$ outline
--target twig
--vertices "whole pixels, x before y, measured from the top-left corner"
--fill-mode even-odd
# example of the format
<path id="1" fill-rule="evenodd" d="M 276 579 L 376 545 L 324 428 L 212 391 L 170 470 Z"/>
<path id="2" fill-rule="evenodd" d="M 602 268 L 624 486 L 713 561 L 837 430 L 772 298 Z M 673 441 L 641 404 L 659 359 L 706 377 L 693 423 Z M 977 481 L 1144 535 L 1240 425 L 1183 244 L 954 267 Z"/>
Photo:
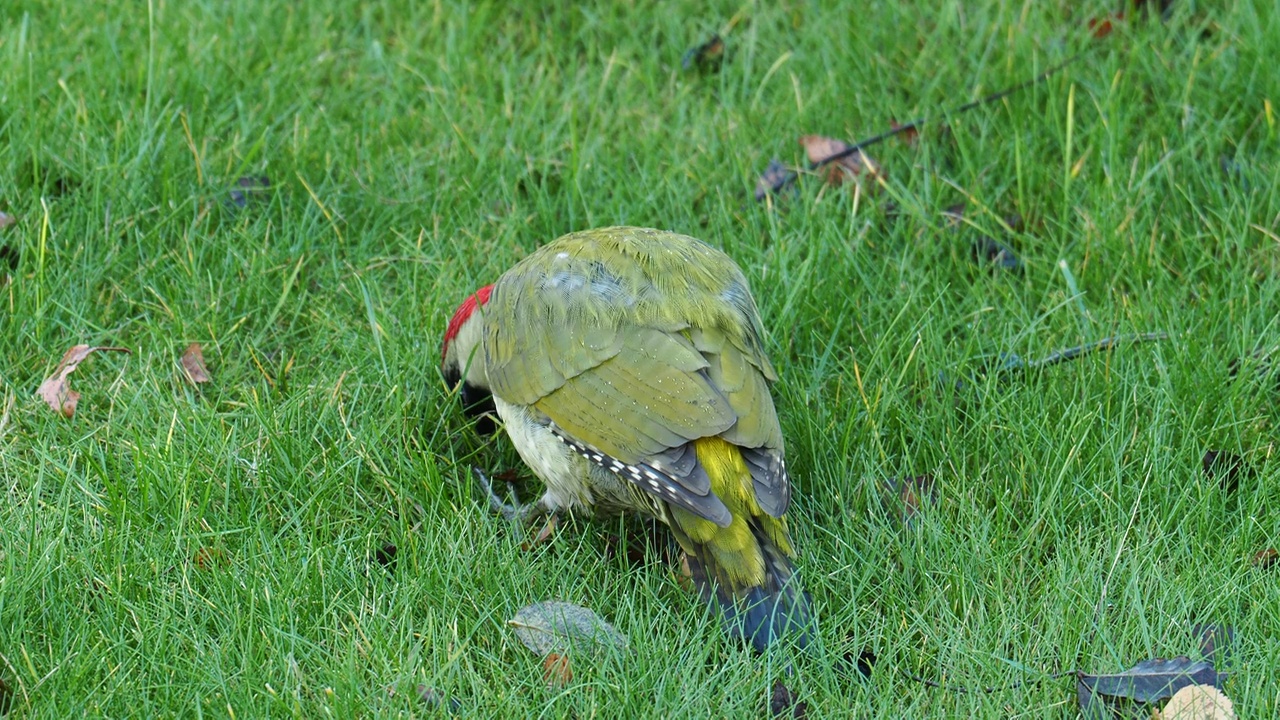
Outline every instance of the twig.
<path id="1" fill-rule="evenodd" d="M 1001 99 L 1021 90 L 1039 83 L 1083 57 L 1090 50 L 1084 50 L 1032 78 L 1005 89 L 970 102 L 952 110 L 941 113 L 941 117 L 953 116 Z M 810 163 L 807 169 L 811 172 L 828 164 L 856 154 L 866 148 L 884 141 L 904 132 L 917 129 L 929 121 L 929 117 L 921 117 L 864 140 L 858 142 L 836 153 Z M 796 181 L 799 175 L 798 171 L 790 171 L 769 188 L 770 192 L 778 192 Z"/>
<path id="2" fill-rule="evenodd" d="M 1169 336 L 1163 332 L 1113 336 L 1093 342 L 1056 351 L 1045 357 L 1038 360 L 1026 361 L 1023 366 L 1027 369 L 1037 369 L 1050 366 L 1103 350 L 1109 349 L 1123 342 L 1134 344 L 1167 340 Z"/>

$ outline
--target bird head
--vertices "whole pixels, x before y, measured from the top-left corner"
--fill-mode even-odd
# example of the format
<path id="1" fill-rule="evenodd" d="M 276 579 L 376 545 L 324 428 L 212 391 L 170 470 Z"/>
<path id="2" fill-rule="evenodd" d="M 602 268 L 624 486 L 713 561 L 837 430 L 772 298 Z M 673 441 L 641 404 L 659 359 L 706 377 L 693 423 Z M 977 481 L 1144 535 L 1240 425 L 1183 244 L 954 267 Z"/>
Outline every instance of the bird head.
<path id="1" fill-rule="evenodd" d="M 484 365 L 483 349 L 481 343 L 483 336 L 483 307 L 489 300 L 494 286 L 488 284 L 466 298 L 455 312 L 446 329 L 442 350 L 442 373 L 449 388 L 456 388 L 461 381 L 461 393 L 465 411 L 470 416 L 479 417 L 477 428 L 482 434 L 491 434 L 494 429 L 492 414 L 495 410 Z"/>

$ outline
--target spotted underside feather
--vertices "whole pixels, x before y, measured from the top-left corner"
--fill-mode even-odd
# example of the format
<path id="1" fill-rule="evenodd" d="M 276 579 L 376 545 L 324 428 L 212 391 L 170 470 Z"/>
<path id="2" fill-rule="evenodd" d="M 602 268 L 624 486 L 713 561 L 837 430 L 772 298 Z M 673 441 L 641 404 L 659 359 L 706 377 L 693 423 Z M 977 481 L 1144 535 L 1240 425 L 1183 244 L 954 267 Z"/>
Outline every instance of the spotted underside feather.
<path id="1" fill-rule="evenodd" d="M 690 443 L 700 438 L 719 437 L 739 448 L 750 474 L 755 503 L 768 515 L 781 517 L 790 500 L 781 433 L 767 385 L 777 377 L 763 350 L 761 322 L 741 272 L 726 255 L 692 238 L 636 228 L 608 228 L 569 235 L 539 249 L 501 277 L 485 309 L 485 361 L 492 392 L 508 401 L 529 406 L 546 417 L 556 434 L 575 451 L 663 500 L 724 527 L 730 512 L 713 491 Z"/>

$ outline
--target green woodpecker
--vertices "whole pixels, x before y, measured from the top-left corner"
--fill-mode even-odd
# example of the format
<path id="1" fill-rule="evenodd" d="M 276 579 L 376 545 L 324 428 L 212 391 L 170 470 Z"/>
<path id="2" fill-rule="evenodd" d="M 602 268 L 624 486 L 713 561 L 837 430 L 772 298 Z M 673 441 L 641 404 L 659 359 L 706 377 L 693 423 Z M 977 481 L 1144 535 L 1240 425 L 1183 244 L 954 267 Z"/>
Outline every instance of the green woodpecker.
<path id="1" fill-rule="evenodd" d="M 794 553 L 785 518 L 791 494 L 780 427 L 768 384 L 778 378 L 763 349 L 761 320 L 743 274 L 727 255 L 691 237 L 651 229 L 616 227 L 574 233 L 548 243 L 462 303 L 448 325 L 443 344 L 443 373 L 452 386 L 462 381 L 462 396 L 472 415 L 494 408 L 522 459 L 547 486 L 541 500 L 516 510 L 522 518 L 579 508 L 599 515 L 638 511 L 670 526 L 701 596 L 722 612 L 727 629 L 762 650 L 784 633 L 795 632 L 798 643 L 806 644 L 811 613 L 792 566 Z M 496 509 L 506 508 L 479 473 Z"/>

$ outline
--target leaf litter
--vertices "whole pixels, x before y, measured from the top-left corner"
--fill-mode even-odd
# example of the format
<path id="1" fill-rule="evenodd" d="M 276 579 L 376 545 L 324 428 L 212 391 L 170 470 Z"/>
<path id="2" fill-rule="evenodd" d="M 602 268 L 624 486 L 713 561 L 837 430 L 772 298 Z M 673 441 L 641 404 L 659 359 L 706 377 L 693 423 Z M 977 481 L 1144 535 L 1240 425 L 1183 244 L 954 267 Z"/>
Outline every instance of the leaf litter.
<path id="1" fill-rule="evenodd" d="M 119 352 L 131 354 L 127 348 L 120 347 L 76 345 L 67 350 L 53 374 L 46 378 L 37 391 L 37 396 L 44 400 L 53 410 L 68 418 L 74 416 L 81 394 L 70 387 L 69 376 L 94 352 Z"/>
<path id="2" fill-rule="evenodd" d="M 191 343 L 186 349 L 181 357 L 181 363 L 189 380 L 194 384 L 203 384 L 211 381 L 203 355 L 201 345 L 197 343 Z"/>
<path id="3" fill-rule="evenodd" d="M 545 656 L 554 652 L 562 655 L 574 649 L 596 652 L 614 649 L 626 650 L 629 644 L 627 638 L 592 610 L 572 603 L 561 601 L 545 601 L 522 607 L 507 624 L 513 628 L 518 639 L 535 654 Z"/>

